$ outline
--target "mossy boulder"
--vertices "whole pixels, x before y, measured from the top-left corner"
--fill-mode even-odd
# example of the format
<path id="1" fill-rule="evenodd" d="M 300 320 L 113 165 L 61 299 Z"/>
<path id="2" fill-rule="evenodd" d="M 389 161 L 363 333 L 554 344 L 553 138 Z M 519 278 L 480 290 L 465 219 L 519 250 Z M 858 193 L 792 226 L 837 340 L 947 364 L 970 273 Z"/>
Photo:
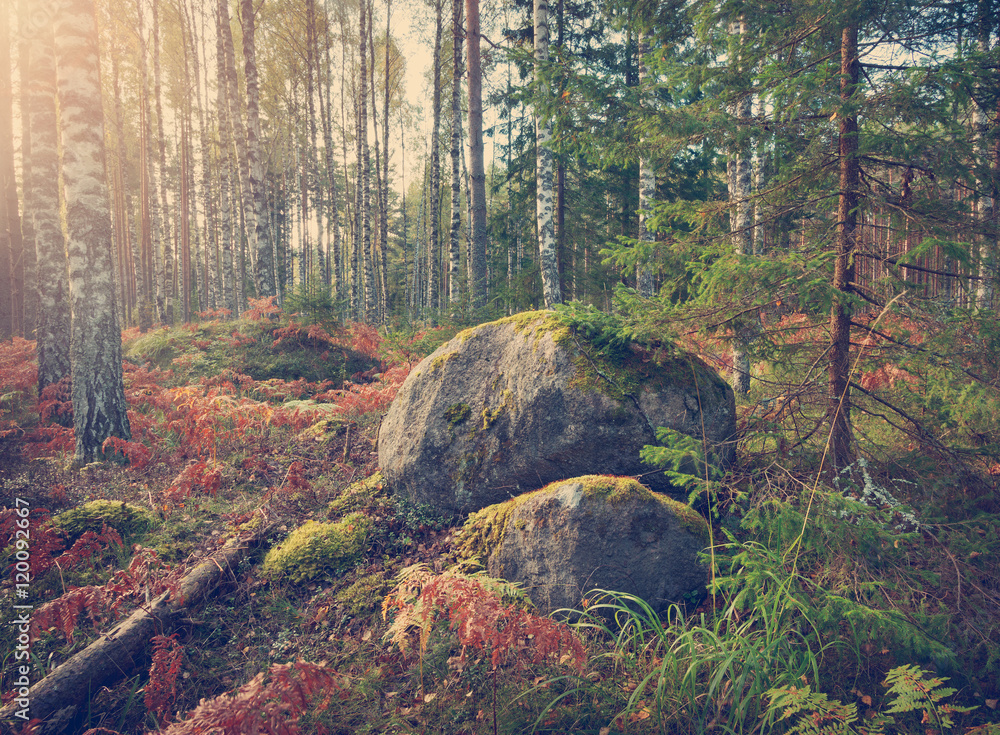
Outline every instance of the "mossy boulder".
<path id="1" fill-rule="evenodd" d="M 327 576 L 334 577 L 350 569 L 356 564 L 368 547 L 368 539 L 372 526 L 371 518 L 361 513 L 353 513 L 336 522 L 328 523 L 308 521 L 290 534 L 281 545 L 271 549 L 266 556 L 262 568 L 262 574 L 273 580 L 283 579 L 295 583 L 304 583 Z"/>
<path id="2" fill-rule="evenodd" d="M 152 529 L 159 523 L 159 519 L 150 511 L 142 507 L 126 503 L 107 500 L 95 500 L 58 514 L 52 520 L 53 527 L 64 532 L 71 544 L 87 531 L 101 532 L 105 524 L 115 529 L 126 543 L 134 541 Z"/>
<path id="3" fill-rule="evenodd" d="M 381 425 L 378 448 L 379 464 L 392 490 L 450 513 L 468 513 L 558 480 L 598 472 L 638 476 L 658 491 L 673 491 L 666 476 L 641 463 L 641 447 L 656 444 L 656 428 L 666 427 L 700 439 L 704 436 L 719 464 L 731 461 L 735 420 L 734 396 L 727 383 L 698 359 L 669 347 L 651 347 L 630 343 L 609 350 L 598 346 L 554 311 L 523 313 L 464 331 L 423 360 L 408 376 Z"/>
<path id="4" fill-rule="evenodd" d="M 709 545 L 708 523 L 688 506 L 650 490 L 632 478 L 605 476 L 585 476 L 552 483 L 546 487 L 472 514 L 460 534 L 461 553 L 485 560 L 490 575 L 520 584 L 538 608 L 546 613 L 563 608 L 579 609 L 589 590 L 602 589 L 637 595 L 659 612 L 671 605 L 703 596 L 709 573 L 697 555 Z"/>

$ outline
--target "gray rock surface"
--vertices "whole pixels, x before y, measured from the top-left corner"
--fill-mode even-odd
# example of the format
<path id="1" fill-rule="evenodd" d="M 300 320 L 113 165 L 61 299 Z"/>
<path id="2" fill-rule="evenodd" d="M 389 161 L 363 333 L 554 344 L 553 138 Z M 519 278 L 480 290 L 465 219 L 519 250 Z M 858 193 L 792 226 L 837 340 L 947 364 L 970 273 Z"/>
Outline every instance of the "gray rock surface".
<path id="1" fill-rule="evenodd" d="M 634 594 L 647 602 L 659 613 L 672 603 L 685 603 L 685 596 L 702 597 L 709 574 L 696 555 L 709 545 L 707 522 L 684 504 L 651 492 L 631 478 L 589 476 L 561 481 L 498 506 L 491 506 L 471 516 L 464 530 L 466 551 L 488 559 L 488 574 L 519 583 L 545 615 L 560 608 L 581 609 L 584 597 L 595 588 Z"/>
<path id="2" fill-rule="evenodd" d="M 382 423 L 378 442 L 379 465 L 393 490 L 449 513 L 468 513 L 560 479 L 595 473 L 639 476 L 656 491 L 672 490 L 664 474 L 642 463 L 638 454 L 643 445 L 656 444 L 655 428 L 663 426 L 700 438 L 703 425 L 707 439 L 720 462 L 732 457 L 731 437 L 735 434 L 734 398 L 728 384 L 696 358 L 655 352 L 631 345 L 609 360 L 562 323 L 553 311 L 524 313 L 464 331 L 423 360 L 408 376 Z"/>

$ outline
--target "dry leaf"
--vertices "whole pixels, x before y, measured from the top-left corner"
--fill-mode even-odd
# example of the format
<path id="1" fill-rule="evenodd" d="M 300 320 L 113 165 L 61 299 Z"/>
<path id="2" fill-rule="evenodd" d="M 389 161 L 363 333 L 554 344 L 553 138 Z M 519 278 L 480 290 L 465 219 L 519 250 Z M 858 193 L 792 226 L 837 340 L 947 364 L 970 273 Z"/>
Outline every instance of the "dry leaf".
<path id="1" fill-rule="evenodd" d="M 426 704 L 432 701 L 437 697 L 436 693 L 429 693 L 424 696 L 423 700 Z"/>

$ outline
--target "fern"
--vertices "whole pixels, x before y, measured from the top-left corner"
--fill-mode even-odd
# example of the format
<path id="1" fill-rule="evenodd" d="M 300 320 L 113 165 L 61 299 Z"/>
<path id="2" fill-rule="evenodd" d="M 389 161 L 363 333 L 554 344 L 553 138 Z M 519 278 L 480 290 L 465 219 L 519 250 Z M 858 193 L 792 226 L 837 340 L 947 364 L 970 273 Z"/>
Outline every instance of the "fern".
<path id="1" fill-rule="evenodd" d="M 975 707 L 964 707 L 942 703 L 941 700 L 954 694 L 957 689 L 942 686 L 946 679 L 935 677 L 929 677 L 928 673 L 913 665 L 904 665 L 891 670 L 885 679 L 885 683 L 894 699 L 893 703 L 885 712 L 890 713 L 922 712 L 922 722 L 931 723 L 941 729 L 951 729 L 954 725 L 952 714 L 971 712 Z"/>
<path id="2" fill-rule="evenodd" d="M 171 719 L 169 711 L 176 697 L 177 689 L 177 681 L 183 656 L 183 647 L 176 641 L 177 633 L 170 636 L 158 635 L 153 638 L 153 652 L 148 682 L 145 688 L 144 699 L 146 709 L 154 716 L 161 727 L 167 724 Z"/>
<path id="3" fill-rule="evenodd" d="M 157 735 L 199 735 L 205 733 L 216 735 L 243 735 L 248 732 L 262 735 L 297 735 L 300 731 L 297 721 L 310 707 L 315 696 L 321 693 L 327 694 L 316 707 L 321 711 L 327 707 L 332 694 L 341 691 L 336 673 L 324 665 L 300 661 L 292 664 L 272 665 L 267 677 L 260 673 L 232 695 L 222 695 L 211 700 L 204 700 L 182 720 L 159 731 Z"/>
<path id="4" fill-rule="evenodd" d="M 767 692 L 770 702 L 767 716 L 773 723 L 797 718 L 789 733 L 808 735 L 880 735 L 886 732 L 899 732 L 899 725 L 892 715 L 917 711 L 922 713 L 921 725 L 930 725 L 940 731 L 954 728 L 953 714 L 970 712 L 976 708 L 948 704 L 941 701 L 957 692 L 954 688 L 943 686 L 945 679 L 931 676 L 925 671 L 914 665 L 905 665 L 891 669 L 884 680 L 891 702 L 888 707 L 873 715 L 866 721 L 859 721 L 856 705 L 831 700 L 822 692 L 812 692 L 810 687 L 773 688 Z M 996 725 L 987 725 L 975 729 L 983 735 L 991 734 L 996 731 Z"/>

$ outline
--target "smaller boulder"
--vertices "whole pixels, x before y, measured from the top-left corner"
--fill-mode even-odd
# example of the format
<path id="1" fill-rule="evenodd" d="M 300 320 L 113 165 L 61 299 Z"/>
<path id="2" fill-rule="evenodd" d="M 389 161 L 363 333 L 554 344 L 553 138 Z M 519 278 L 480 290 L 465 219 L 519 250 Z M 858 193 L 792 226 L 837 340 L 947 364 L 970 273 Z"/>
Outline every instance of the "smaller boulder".
<path id="1" fill-rule="evenodd" d="M 554 482 L 543 488 L 471 514 L 462 533 L 463 554 L 487 559 L 488 574 L 520 584 L 538 608 L 547 614 L 562 608 L 580 609 L 587 592 L 597 589 L 628 593 L 643 599 L 658 613 L 691 594 L 701 595 L 708 580 L 708 568 L 698 560 L 698 553 L 709 545 L 708 523 L 688 506 L 649 490 L 632 478 L 594 475 Z"/>

